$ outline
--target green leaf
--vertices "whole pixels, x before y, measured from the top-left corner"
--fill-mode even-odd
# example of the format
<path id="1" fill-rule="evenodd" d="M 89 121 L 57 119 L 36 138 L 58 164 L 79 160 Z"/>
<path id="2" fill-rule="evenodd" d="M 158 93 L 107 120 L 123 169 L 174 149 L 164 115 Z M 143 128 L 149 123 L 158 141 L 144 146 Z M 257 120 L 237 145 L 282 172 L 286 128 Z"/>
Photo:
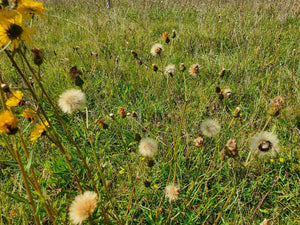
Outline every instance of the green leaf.
<path id="1" fill-rule="evenodd" d="M 30 153 L 29 157 L 28 162 L 25 168 L 25 169 L 28 173 L 30 168 L 31 167 L 33 155 L 33 149 Z"/>
<path id="2" fill-rule="evenodd" d="M 5 194 L 19 202 L 23 202 L 24 203 L 29 204 L 29 201 L 26 199 L 16 194 L 12 194 L 10 193 L 4 192 Z"/>

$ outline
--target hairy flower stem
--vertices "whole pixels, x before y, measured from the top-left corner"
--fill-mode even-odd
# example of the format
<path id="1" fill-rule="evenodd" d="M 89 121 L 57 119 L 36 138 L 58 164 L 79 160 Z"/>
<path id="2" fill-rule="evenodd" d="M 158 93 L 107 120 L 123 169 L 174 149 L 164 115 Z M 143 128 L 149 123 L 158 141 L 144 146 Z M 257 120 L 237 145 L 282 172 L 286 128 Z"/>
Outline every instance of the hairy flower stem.
<path id="1" fill-rule="evenodd" d="M 66 161 L 74 173 L 75 178 L 79 188 L 81 192 L 83 192 L 82 189 L 78 175 L 75 169 L 71 163 L 68 157 L 69 153 L 68 155 L 67 153 L 60 142 L 59 143 L 59 138 L 51 122 L 39 101 L 35 93 L 32 88 L 32 87 L 29 83 L 24 74 L 18 66 L 17 64 L 10 53 L 6 50 L 5 52 L 20 76 L 22 77 L 22 79 L 26 85 L 32 96 L 36 102 L 43 115 L 48 123 L 50 127 L 53 131 L 55 139 L 56 139 L 56 143 L 58 143 L 58 146 Z"/>
<path id="2" fill-rule="evenodd" d="M 30 170 L 32 177 L 34 181 L 33 185 L 38 192 L 41 199 L 44 204 L 46 210 L 53 224 L 56 225 L 57 223 L 56 224 L 55 220 L 53 213 L 54 214 L 53 210 L 54 211 L 51 206 L 49 206 L 44 197 L 41 189 L 37 178 L 33 166 L 32 168 L 32 163 L 30 166 Z M 21 144 L 25 153 L 27 160 L 28 161 L 30 157 L 29 154 L 27 147 L 25 143 L 22 135 L 20 131 L 18 131 L 19 139 L 20 137 Z"/>
<path id="3" fill-rule="evenodd" d="M 88 175 L 91 181 L 92 181 L 93 187 L 96 193 L 98 193 L 95 182 L 91 173 L 91 171 L 87 163 L 82 154 L 82 153 L 77 144 L 73 138 L 65 124 L 59 114 L 51 99 L 45 90 L 44 87 L 36 75 L 26 57 L 22 51 L 21 54 L 27 65 L 32 74 L 33 77 L 38 84 L 40 88 L 51 106 L 53 109 L 56 116 L 66 133 L 68 137 L 71 141 L 80 157 L 83 163 L 87 170 Z"/>

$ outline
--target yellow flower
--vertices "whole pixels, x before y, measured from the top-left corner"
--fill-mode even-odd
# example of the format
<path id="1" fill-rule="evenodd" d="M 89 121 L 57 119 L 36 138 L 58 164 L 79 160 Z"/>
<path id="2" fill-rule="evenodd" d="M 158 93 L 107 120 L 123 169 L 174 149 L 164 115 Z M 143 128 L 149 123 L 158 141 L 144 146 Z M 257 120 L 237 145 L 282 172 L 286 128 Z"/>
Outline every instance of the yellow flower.
<path id="1" fill-rule="evenodd" d="M 44 16 L 43 11 L 49 11 L 49 9 L 43 7 L 43 3 L 42 2 L 38 2 L 30 0 L 21 0 L 18 4 L 18 6 L 16 10 L 23 14 L 24 16 L 24 18 L 30 18 L 36 14 L 38 14 L 42 19 Z"/>
<path id="2" fill-rule="evenodd" d="M 279 158 L 279 160 L 282 164 L 284 161 L 284 159 L 283 158 Z"/>
<path id="3" fill-rule="evenodd" d="M 274 159 L 270 159 L 270 162 L 273 163 L 274 161 Z"/>
<path id="4" fill-rule="evenodd" d="M 31 142 L 35 142 L 38 138 L 46 133 L 47 129 L 47 128 L 49 125 L 47 121 L 43 121 L 45 122 L 42 122 L 36 125 L 34 129 L 31 133 L 30 136 L 30 140 Z"/>
<path id="5" fill-rule="evenodd" d="M 36 112 L 30 109 L 25 109 L 21 115 L 23 117 L 28 119 L 29 121 L 29 122 L 33 123 L 35 119 L 36 116 L 37 118 L 37 116 Z"/>
<path id="6" fill-rule="evenodd" d="M 14 92 L 12 97 L 9 98 L 6 102 L 6 106 L 10 109 L 12 107 L 18 106 L 21 102 L 22 103 L 23 94 L 22 92 L 18 90 L 19 91 Z"/>
<path id="7" fill-rule="evenodd" d="M 157 189 L 159 187 L 155 184 L 152 186 Z"/>
<path id="8" fill-rule="evenodd" d="M 119 174 L 124 174 L 124 170 L 123 169 L 119 171 Z"/>
<path id="9" fill-rule="evenodd" d="M 18 121 L 14 115 L 14 114 L 9 111 L 5 111 L 0 114 L 0 134 L 3 133 L 11 134 L 15 134 L 16 133 L 18 129 L 17 124 Z"/>
<path id="10" fill-rule="evenodd" d="M 32 35 L 34 32 L 34 28 L 26 28 L 22 26 L 22 15 L 18 13 L 15 14 L 11 13 L 1 13 L 0 16 L 0 48 L 4 47 L 9 44 L 12 43 L 12 51 L 17 48 L 19 47 L 19 41 L 23 40 L 28 42 L 30 43 L 31 41 L 28 36 L 28 35 Z"/>

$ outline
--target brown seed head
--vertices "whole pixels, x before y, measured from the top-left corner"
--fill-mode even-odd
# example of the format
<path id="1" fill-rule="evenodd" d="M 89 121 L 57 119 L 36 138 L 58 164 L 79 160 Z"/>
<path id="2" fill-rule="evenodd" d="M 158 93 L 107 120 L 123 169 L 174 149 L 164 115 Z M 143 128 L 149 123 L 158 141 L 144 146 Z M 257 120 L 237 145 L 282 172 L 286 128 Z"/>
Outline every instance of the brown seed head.
<path id="1" fill-rule="evenodd" d="M 195 140 L 194 138 L 193 144 L 194 146 L 200 148 L 203 144 L 203 138 L 204 137 L 201 136 L 197 137 Z"/>
<path id="2" fill-rule="evenodd" d="M 118 110 L 118 114 L 122 117 L 120 118 L 125 118 L 127 114 L 126 111 L 126 109 L 122 107 L 121 106 Z"/>

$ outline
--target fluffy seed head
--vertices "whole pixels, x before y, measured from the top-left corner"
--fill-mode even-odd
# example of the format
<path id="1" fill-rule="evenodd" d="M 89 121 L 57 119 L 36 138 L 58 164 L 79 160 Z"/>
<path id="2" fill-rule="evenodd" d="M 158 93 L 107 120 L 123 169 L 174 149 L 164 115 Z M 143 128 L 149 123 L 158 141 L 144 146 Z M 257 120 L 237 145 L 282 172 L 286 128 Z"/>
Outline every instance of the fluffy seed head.
<path id="1" fill-rule="evenodd" d="M 151 49 L 151 51 L 150 51 L 153 56 L 156 56 L 161 54 L 163 50 L 164 50 L 162 45 L 158 43 L 156 44 L 154 44 Z"/>
<path id="2" fill-rule="evenodd" d="M 172 64 L 168 65 L 165 69 L 165 74 L 171 76 L 172 78 L 175 72 L 175 65 Z"/>
<path id="3" fill-rule="evenodd" d="M 174 201 L 176 201 L 178 198 L 179 193 L 180 195 L 180 189 L 177 185 L 173 184 L 169 184 L 171 185 L 166 186 L 166 197 L 171 201 L 169 202 Z"/>
<path id="4" fill-rule="evenodd" d="M 205 121 L 201 123 L 200 128 L 200 129 L 203 134 L 204 135 L 208 137 L 212 137 L 217 135 L 220 131 L 220 127 L 221 128 L 218 122 L 214 120 L 208 119 L 206 120 Z"/>
<path id="5" fill-rule="evenodd" d="M 155 154 L 156 156 L 157 150 L 158 152 L 158 147 L 157 143 L 154 139 L 150 138 L 142 138 L 140 142 L 138 149 L 139 147 L 139 152 L 142 156 L 152 158 Z"/>
<path id="6" fill-rule="evenodd" d="M 66 91 L 60 96 L 60 97 L 58 102 L 59 106 L 64 113 L 68 113 L 70 114 L 74 112 L 74 111 L 78 111 L 81 110 L 86 101 L 85 93 L 84 93 L 80 90 L 75 89 L 71 89 Z"/>
<path id="7" fill-rule="evenodd" d="M 96 209 L 98 196 L 95 192 L 89 191 L 87 191 L 82 194 L 76 196 L 70 207 L 69 212 L 70 219 L 73 224 L 80 224 L 90 216 L 94 211 Z"/>
<path id="8" fill-rule="evenodd" d="M 259 157 L 264 157 L 269 156 L 273 157 L 277 155 L 279 152 L 280 150 L 278 136 L 270 132 L 262 132 L 254 135 L 250 140 L 250 149 L 254 155 L 254 156 Z"/>
<path id="9" fill-rule="evenodd" d="M 227 155 L 231 157 L 234 157 L 238 155 L 238 151 L 237 142 L 235 139 L 231 139 L 227 141 L 226 145 Z"/>

